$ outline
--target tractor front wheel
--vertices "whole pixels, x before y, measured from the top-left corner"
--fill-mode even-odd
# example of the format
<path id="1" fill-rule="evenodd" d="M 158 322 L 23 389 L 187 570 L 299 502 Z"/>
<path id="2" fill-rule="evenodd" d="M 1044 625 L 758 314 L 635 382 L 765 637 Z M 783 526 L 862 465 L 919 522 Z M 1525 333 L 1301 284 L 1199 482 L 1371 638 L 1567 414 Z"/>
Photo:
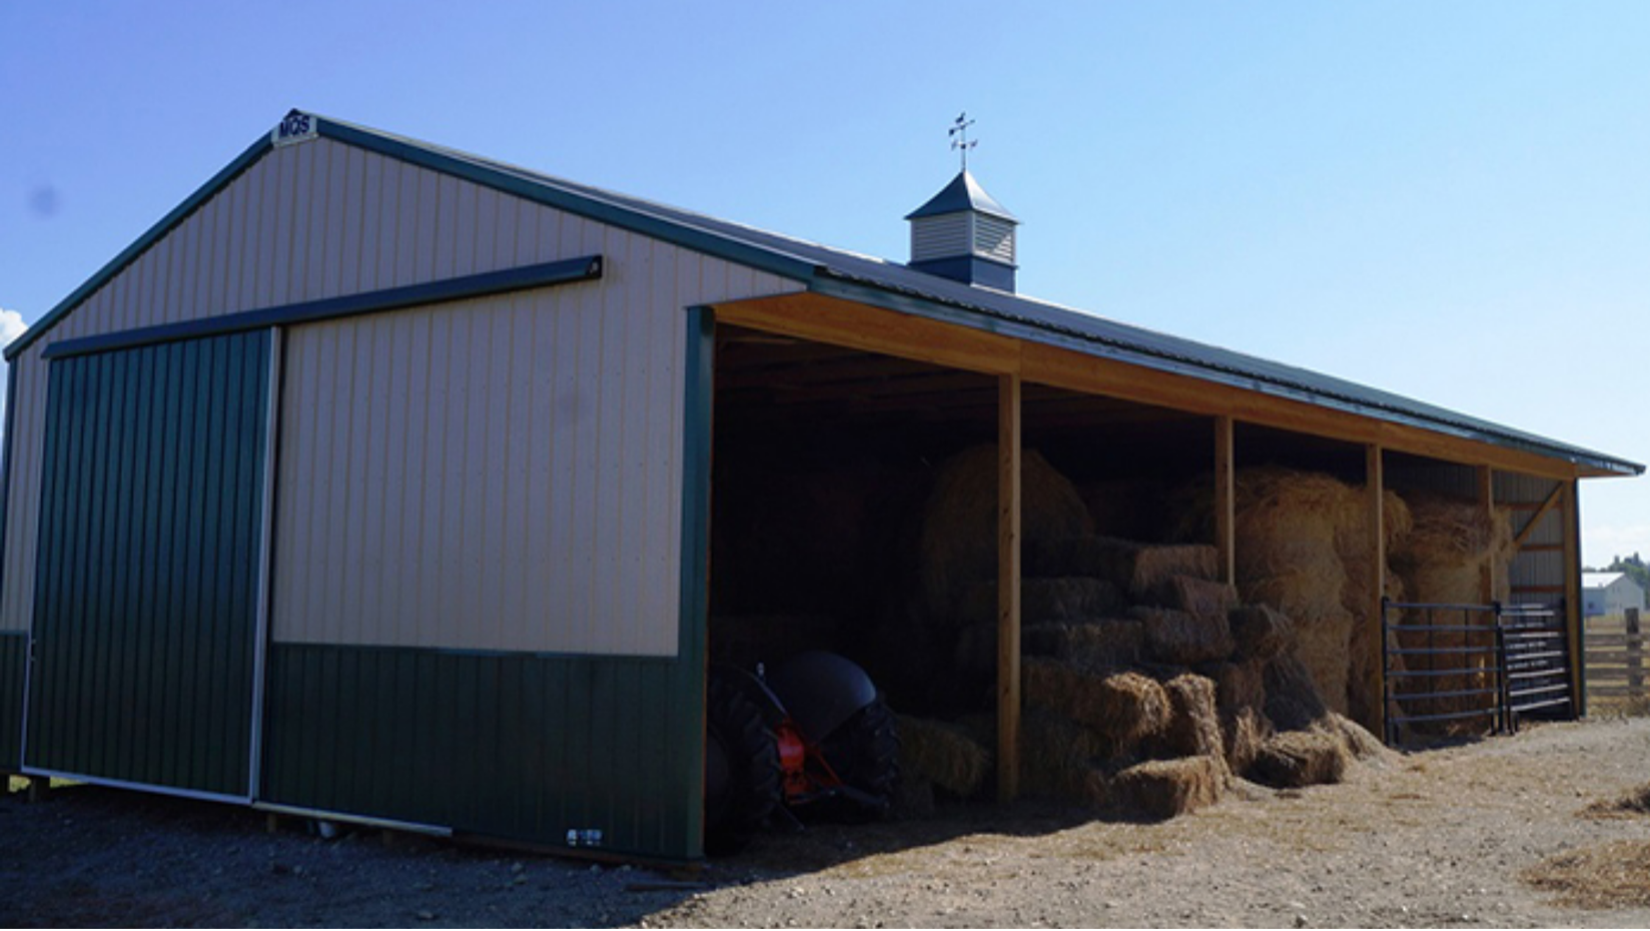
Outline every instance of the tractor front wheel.
<path id="1" fill-rule="evenodd" d="M 899 778 L 899 745 L 894 714 L 880 696 L 858 711 L 826 738 L 821 748 L 824 757 L 842 782 L 863 794 L 862 804 L 855 805 L 846 813 L 874 817 L 885 815 L 892 807 Z"/>

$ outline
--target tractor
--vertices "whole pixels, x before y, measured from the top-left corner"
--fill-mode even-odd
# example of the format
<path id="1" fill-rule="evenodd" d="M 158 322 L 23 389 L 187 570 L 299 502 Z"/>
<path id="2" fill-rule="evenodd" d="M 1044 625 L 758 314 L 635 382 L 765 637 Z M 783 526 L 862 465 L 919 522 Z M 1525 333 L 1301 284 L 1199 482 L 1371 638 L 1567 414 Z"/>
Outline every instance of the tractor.
<path id="1" fill-rule="evenodd" d="M 864 669 L 834 652 L 811 651 L 797 655 L 769 671 L 759 664 L 754 672 L 728 666 L 712 666 L 707 687 L 704 824 L 706 853 L 721 856 L 740 850 L 757 830 L 777 820 L 800 828 L 800 812 L 851 818 L 876 818 L 890 810 L 898 778 L 898 742 L 894 717 Z"/>

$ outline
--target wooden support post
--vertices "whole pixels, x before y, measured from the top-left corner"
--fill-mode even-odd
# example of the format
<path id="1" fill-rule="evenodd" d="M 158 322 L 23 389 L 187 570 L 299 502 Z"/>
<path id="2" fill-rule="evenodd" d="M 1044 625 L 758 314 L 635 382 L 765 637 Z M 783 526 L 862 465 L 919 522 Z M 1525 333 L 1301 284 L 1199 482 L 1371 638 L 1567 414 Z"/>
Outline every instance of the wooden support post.
<path id="1" fill-rule="evenodd" d="M 1488 466 L 1481 466 L 1476 469 L 1477 498 L 1484 512 L 1487 526 L 1495 527 L 1495 506 L 1493 476 L 1495 470 Z M 1495 558 L 1487 558 L 1481 574 L 1481 603 L 1490 604 L 1498 600 L 1497 596 L 1499 580 L 1496 575 Z"/>
<path id="2" fill-rule="evenodd" d="M 43 776 L 29 776 L 26 799 L 30 804 L 43 803 L 49 800 L 51 792 L 50 778 Z"/>
<path id="3" fill-rule="evenodd" d="M 1572 709 L 1576 717 L 1584 717 L 1587 712 L 1580 563 L 1579 528 L 1579 480 L 1572 479 L 1562 485 L 1564 492 L 1562 503 L 1563 537 L 1564 613 L 1570 661 Z"/>
<path id="4" fill-rule="evenodd" d="M 1386 695 L 1386 638 L 1382 600 L 1385 591 L 1387 558 L 1384 519 L 1384 473 L 1382 448 L 1374 443 L 1365 447 L 1366 466 L 1365 471 L 1366 505 L 1369 514 L 1367 547 L 1371 557 L 1370 565 L 1358 568 L 1369 575 L 1372 603 L 1366 606 L 1366 635 L 1363 640 L 1374 654 L 1366 658 L 1368 673 L 1365 682 L 1366 693 L 1370 696 L 1371 720 L 1361 722 L 1377 735 L 1385 735 L 1389 711 Z M 1396 702 L 1390 712 L 1396 718 Z"/>
<path id="5" fill-rule="evenodd" d="M 1021 503 L 1021 412 L 1022 384 L 1017 374 L 999 376 L 998 595 L 998 799 L 1011 802 L 1017 795 L 1019 779 L 1019 740 L 1021 701 Z"/>
<path id="6" fill-rule="evenodd" d="M 1215 420 L 1215 452 L 1214 485 L 1216 547 L 1219 553 L 1220 580 L 1230 585 L 1236 585 L 1235 566 L 1235 461 L 1234 420 L 1228 416 L 1217 416 Z"/>

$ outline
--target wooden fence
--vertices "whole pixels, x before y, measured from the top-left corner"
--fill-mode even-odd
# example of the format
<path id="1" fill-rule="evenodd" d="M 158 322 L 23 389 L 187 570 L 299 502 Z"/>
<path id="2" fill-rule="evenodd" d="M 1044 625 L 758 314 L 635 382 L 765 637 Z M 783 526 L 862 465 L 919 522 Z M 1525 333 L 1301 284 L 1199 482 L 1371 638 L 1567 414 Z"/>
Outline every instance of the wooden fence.
<path id="1" fill-rule="evenodd" d="M 1595 710 L 1611 710 L 1644 711 L 1647 700 L 1646 683 L 1645 640 L 1641 625 L 1641 612 L 1637 609 L 1629 609 L 1623 614 L 1590 617 L 1586 621 L 1585 632 L 1586 681 L 1589 706 Z"/>

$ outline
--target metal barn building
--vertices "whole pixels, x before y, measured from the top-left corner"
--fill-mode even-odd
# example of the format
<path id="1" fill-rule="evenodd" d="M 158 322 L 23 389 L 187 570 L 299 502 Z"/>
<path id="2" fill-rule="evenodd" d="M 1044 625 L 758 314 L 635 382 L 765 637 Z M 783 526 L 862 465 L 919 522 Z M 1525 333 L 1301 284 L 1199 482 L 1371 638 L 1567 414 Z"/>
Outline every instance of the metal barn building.
<path id="1" fill-rule="evenodd" d="M 1522 515 L 1511 590 L 1563 603 L 1569 635 L 1569 712 L 1579 713 L 1578 479 L 1641 473 L 1641 466 L 1379 391 L 1014 295 L 1014 220 L 965 174 L 914 214 L 911 265 L 846 253 L 295 111 L 10 345 L 0 575 L 0 772 L 52 775 L 386 825 L 678 860 L 699 857 L 712 525 L 712 442 L 720 471 L 792 424 L 824 417 L 854 436 L 972 434 L 1001 445 L 1001 723 L 1009 749 L 1018 714 L 1019 483 L 1023 442 L 1072 433 L 1125 437 L 1136 468 L 1200 470 L 1215 476 L 1216 540 L 1231 573 L 1231 475 L 1238 464 L 1279 456 L 1356 471 L 1375 493 L 1393 484 L 1455 492 Z M 1014 789 L 1012 751 L 1003 753 L 1005 795 Z"/>

